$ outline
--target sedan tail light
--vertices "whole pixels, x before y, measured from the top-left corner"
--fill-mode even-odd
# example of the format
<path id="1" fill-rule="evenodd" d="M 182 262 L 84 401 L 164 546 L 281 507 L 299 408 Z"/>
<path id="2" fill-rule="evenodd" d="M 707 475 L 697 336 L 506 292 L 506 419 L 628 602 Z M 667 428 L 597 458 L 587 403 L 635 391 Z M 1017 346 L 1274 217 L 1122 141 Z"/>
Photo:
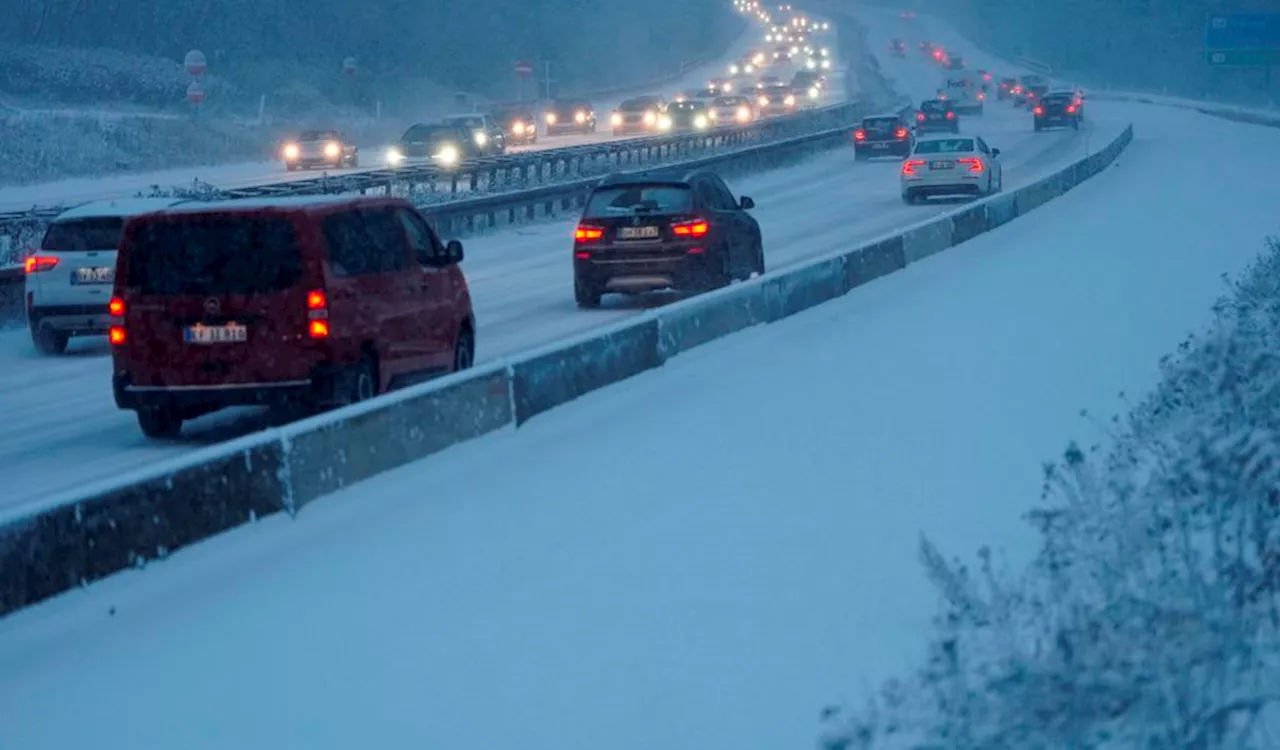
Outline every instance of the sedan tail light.
<path id="1" fill-rule="evenodd" d="M 60 258 L 49 256 L 32 255 L 25 259 L 24 266 L 25 274 L 30 274 L 42 272 L 50 270 L 57 266 Z"/>
<path id="2" fill-rule="evenodd" d="M 903 162 L 901 173 L 904 175 L 912 175 L 917 174 L 917 169 L 921 167 L 925 164 L 925 160 L 913 159 Z"/>
<path id="3" fill-rule="evenodd" d="M 967 157 L 963 158 L 957 159 L 957 164 L 969 166 L 969 171 L 975 173 L 980 173 L 984 171 L 984 166 L 981 159 L 973 157 Z"/>
<path id="4" fill-rule="evenodd" d="M 866 139 L 866 132 L 861 128 L 855 130 L 854 136 L 856 140 L 862 141 Z"/>
<path id="5" fill-rule="evenodd" d="M 1035 106 L 1032 112 L 1036 115 L 1044 115 L 1044 110 L 1042 106 Z"/>
<path id="6" fill-rule="evenodd" d="M 1077 107 L 1074 103 L 1066 108 L 1067 113 L 1073 114 L 1077 111 Z"/>
<path id="7" fill-rule="evenodd" d="M 600 227 L 584 224 L 580 224 L 575 231 L 575 242 L 580 243 L 587 243 L 597 241 L 602 239 L 604 235 L 604 229 Z"/>
<path id="8" fill-rule="evenodd" d="M 948 111 L 946 114 L 946 119 L 951 120 L 955 119 L 956 115 L 954 111 Z"/>
<path id="9" fill-rule="evenodd" d="M 897 138 L 902 139 L 906 138 L 908 136 L 908 132 L 907 128 L 901 128 L 901 127 L 896 130 L 895 135 Z"/>
<path id="10" fill-rule="evenodd" d="M 926 115 L 922 112 L 916 114 L 916 120 L 922 122 L 926 120 Z"/>
<path id="11" fill-rule="evenodd" d="M 672 234 L 679 237 L 703 237 L 707 235 L 709 231 L 709 223 L 703 220 L 694 220 L 673 224 L 671 227 Z"/>

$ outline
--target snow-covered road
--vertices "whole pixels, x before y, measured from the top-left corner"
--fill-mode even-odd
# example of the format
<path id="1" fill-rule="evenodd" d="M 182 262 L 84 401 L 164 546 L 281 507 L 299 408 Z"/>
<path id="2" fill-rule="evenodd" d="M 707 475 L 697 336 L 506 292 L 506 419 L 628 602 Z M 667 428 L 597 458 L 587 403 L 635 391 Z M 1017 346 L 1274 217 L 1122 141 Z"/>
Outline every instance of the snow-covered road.
<path id="1" fill-rule="evenodd" d="M 921 531 L 961 555 L 990 542 L 1020 556 L 1033 540 L 1017 519 L 1040 493 L 1040 464 L 1073 439 L 1100 441 L 1102 427 L 1079 417 L 1082 408 L 1103 419 L 1156 381 L 1156 361 L 1206 320 L 1224 273 L 1240 270 L 1280 226 L 1265 176 L 1226 166 L 1280 157 L 1280 132 L 1161 107 L 1107 106 L 1105 116 L 1135 121 L 1136 139 L 1114 168 L 1030 216 L 798 316 L 713 343 L 655 370 L 539 417 L 520 430 L 480 439 L 314 504 L 296 520 L 277 517 L 190 548 L 146 570 L 126 573 L 0 621 L 0 747 L 26 750 L 406 747 L 650 750 L 654 748 L 812 747 L 821 706 L 850 697 L 918 655 L 934 598 L 916 569 L 916 542 Z M 827 204 L 876 212 L 873 183 L 829 197 L 865 172 L 860 164 L 822 182 L 820 165 L 762 175 L 759 184 L 796 197 L 808 194 L 798 180 L 808 174 Z M 791 197 L 790 212 L 809 212 L 790 235 L 770 235 L 775 268 L 825 207 Z M 476 241 L 475 259 L 525 251 Z"/>
<path id="2" fill-rule="evenodd" d="M 149 442 L 139 432 L 131 412 L 117 411 L 110 393 L 110 364 L 105 343 L 99 339 L 73 342 L 70 356 L 53 358 L 37 356 L 24 330 L 0 334 L 0 405 L 8 419 L 0 439 L 0 466 L 6 467 L 6 489 L 0 507 L 48 500 L 81 484 L 263 427 L 262 413 L 244 410 L 225 412 L 191 422 L 178 445 Z M 572 222 L 560 221 L 524 227 L 470 240 L 464 265 L 477 308 L 479 356 L 484 359 L 508 355 L 635 314 L 645 305 L 659 304 L 667 298 L 610 298 L 602 310 L 585 312 L 574 307 L 569 253 Z M 808 163 L 735 181 L 730 186 L 756 199 L 770 268 L 774 269 L 840 249 L 921 220 L 955 204 L 908 207 L 900 202 L 897 160 L 855 164 L 852 149 L 824 154 Z M 1007 188 L 1017 187 L 1114 138 L 1126 123 L 1096 106 L 1090 123 L 1080 132 L 1032 132 L 1027 114 L 1001 106 L 965 124 L 1003 150 Z M 921 98 L 934 92 L 936 73 L 929 63 L 910 59 L 894 66 L 903 90 Z"/>

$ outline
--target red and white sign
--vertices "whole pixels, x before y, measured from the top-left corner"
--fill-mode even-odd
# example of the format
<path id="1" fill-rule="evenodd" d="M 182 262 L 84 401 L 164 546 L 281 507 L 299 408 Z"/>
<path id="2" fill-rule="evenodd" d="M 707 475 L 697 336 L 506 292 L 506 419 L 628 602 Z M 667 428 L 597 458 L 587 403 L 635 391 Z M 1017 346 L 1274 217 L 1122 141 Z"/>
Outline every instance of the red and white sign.
<path id="1" fill-rule="evenodd" d="M 202 87 L 198 82 L 193 81 L 188 85 L 186 93 L 186 97 L 189 102 L 196 105 L 202 103 L 205 99 L 205 92 Z"/>
<path id="2" fill-rule="evenodd" d="M 195 77 L 199 77 L 205 74 L 207 70 L 207 61 L 205 55 L 198 50 L 191 50 L 186 55 L 184 59 L 184 66 L 188 74 Z"/>
<path id="3" fill-rule="evenodd" d="M 530 61 L 522 60 L 515 63 L 514 70 L 517 75 L 523 77 L 530 77 L 533 73 L 533 65 Z"/>
<path id="4" fill-rule="evenodd" d="M 347 75 L 355 75 L 357 68 L 357 62 L 355 57 L 346 57 L 343 62 L 342 69 L 343 73 Z"/>

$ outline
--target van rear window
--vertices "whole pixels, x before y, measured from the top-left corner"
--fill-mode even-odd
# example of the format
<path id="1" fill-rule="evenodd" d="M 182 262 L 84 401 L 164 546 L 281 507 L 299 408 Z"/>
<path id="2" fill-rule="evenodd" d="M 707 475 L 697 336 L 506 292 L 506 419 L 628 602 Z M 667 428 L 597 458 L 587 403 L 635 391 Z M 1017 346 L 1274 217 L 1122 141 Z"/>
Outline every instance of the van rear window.
<path id="1" fill-rule="evenodd" d="M 58 253 L 113 250 L 117 247 L 125 219 L 118 217 L 96 217 L 56 222 L 51 225 L 47 231 L 42 243 L 42 249 Z"/>
<path id="2" fill-rule="evenodd" d="M 683 213 L 693 210 L 693 194 L 690 188 L 677 185 L 643 185 L 637 184 L 598 189 L 591 197 L 584 212 L 586 218 L 603 218 L 613 216 L 624 216 L 642 212 L 657 213 Z"/>
<path id="3" fill-rule="evenodd" d="M 284 218 L 226 215 L 197 215 L 146 222 L 138 231 L 128 257 L 126 284 L 144 294 L 176 296 L 218 296 L 236 294 L 255 294 L 285 290 L 297 284 L 302 277 L 302 259 L 291 222 Z"/>

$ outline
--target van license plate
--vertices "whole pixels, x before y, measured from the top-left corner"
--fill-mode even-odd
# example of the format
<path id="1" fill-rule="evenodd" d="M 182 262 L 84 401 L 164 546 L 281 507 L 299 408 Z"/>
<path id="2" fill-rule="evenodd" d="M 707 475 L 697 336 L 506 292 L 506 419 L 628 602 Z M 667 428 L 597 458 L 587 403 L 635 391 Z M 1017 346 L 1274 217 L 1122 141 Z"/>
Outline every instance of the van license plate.
<path id="1" fill-rule="evenodd" d="M 621 227 L 618 231 L 618 239 L 651 239 L 660 237 L 659 227 L 655 226 L 644 226 L 642 227 Z"/>
<path id="2" fill-rule="evenodd" d="M 206 345 L 228 343 L 239 343 L 247 341 L 247 326 L 233 323 L 219 326 L 211 326 L 197 325 L 186 328 L 184 332 L 184 339 L 186 343 Z"/>
<path id="3" fill-rule="evenodd" d="M 71 278 L 74 285 L 112 284 L 114 280 L 114 268 L 107 266 L 102 267 L 84 267 L 76 269 Z"/>

